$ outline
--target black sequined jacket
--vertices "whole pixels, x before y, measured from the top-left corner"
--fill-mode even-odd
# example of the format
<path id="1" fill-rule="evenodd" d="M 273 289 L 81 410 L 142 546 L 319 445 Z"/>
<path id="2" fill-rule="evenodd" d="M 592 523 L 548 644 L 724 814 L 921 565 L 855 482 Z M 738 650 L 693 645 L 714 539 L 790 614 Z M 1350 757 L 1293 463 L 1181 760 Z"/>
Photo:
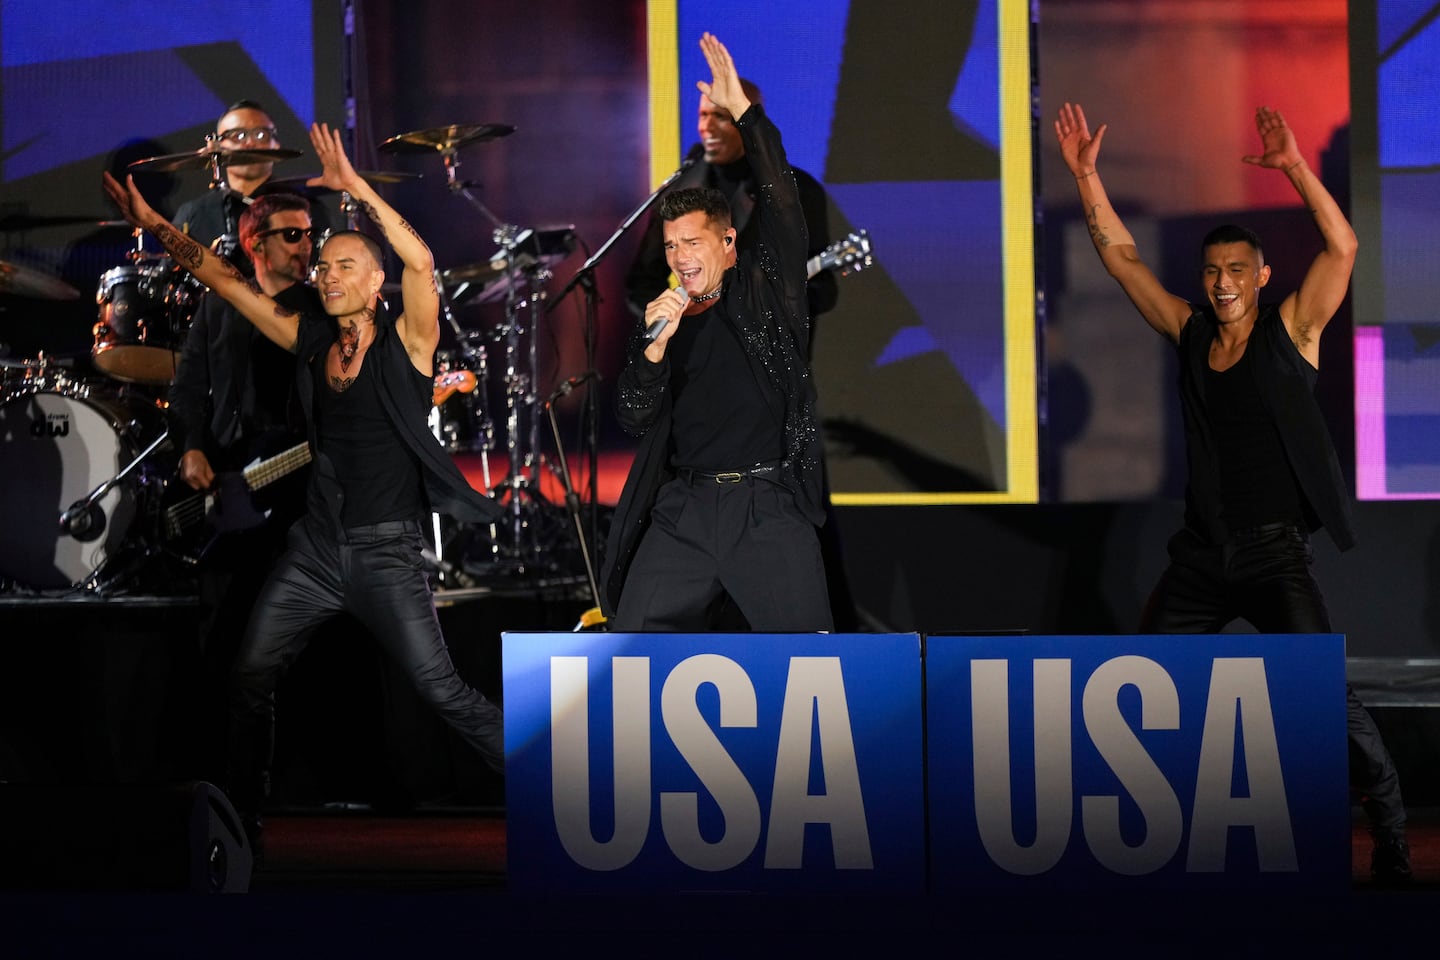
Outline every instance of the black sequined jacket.
<path id="1" fill-rule="evenodd" d="M 726 272 L 716 313 L 735 328 L 757 379 L 770 383 L 781 400 L 786 454 L 783 482 L 793 491 L 798 508 L 817 526 L 823 524 L 822 445 L 808 354 L 810 320 L 806 292 L 807 227 L 794 176 L 786 160 L 779 131 L 756 103 L 737 122 L 760 193 L 759 226 L 755 244 L 738 250 L 736 266 Z M 628 362 L 618 381 L 619 422 L 629 432 L 643 436 L 614 515 L 601 572 L 602 607 L 607 615 L 614 614 L 628 567 L 644 531 L 659 487 L 673 475 L 670 461 L 671 399 L 669 361 L 653 364 L 643 357 L 643 320 L 632 337 Z"/>

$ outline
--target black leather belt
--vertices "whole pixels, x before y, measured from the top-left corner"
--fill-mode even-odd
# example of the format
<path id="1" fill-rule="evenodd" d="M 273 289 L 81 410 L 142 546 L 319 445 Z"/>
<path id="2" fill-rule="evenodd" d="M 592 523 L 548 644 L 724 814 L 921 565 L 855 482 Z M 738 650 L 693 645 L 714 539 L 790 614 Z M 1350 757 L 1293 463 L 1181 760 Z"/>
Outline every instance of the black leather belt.
<path id="1" fill-rule="evenodd" d="M 707 480 L 718 484 L 738 483 L 747 478 L 757 478 L 771 480 L 776 479 L 787 464 L 782 461 L 757 464 L 734 471 L 710 472 L 681 467 L 676 470 L 677 476 L 689 484 L 700 480 Z"/>
<path id="2" fill-rule="evenodd" d="M 1304 529 L 1300 524 L 1293 522 L 1275 522 L 1238 529 L 1231 532 L 1231 542 L 1252 542 L 1272 537 L 1283 532 L 1292 531 L 1301 536 L 1306 536 Z"/>

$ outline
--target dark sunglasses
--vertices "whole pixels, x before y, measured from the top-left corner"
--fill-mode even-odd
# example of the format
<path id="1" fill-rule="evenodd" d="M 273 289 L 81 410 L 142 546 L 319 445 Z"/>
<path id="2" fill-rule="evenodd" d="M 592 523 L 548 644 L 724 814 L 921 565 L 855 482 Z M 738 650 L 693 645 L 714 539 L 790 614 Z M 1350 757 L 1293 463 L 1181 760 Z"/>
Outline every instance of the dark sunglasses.
<path id="1" fill-rule="evenodd" d="M 255 234 L 256 239 L 263 239 L 275 235 L 280 235 L 287 244 L 296 244 L 303 238 L 313 237 L 313 230 L 309 228 L 286 227 L 267 230 Z"/>

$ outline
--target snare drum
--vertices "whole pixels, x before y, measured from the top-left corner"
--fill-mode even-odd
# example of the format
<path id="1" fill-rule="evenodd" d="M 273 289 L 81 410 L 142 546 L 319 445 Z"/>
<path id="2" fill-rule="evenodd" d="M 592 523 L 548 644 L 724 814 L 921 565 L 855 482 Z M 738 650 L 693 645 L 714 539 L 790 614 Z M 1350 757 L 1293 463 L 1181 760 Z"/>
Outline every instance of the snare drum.
<path id="1" fill-rule="evenodd" d="M 95 325 L 92 357 L 95 367 L 113 378 L 126 382 L 160 385 L 172 382 L 185 336 L 203 288 L 167 258 L 156 262 L 134 264 L 113 268 L 102 275 L 96 295 L 100 318 Z"/>
<path id="2" fill-rule="evenodd" d="M 72 395 L 51 388 L 11 396 L 0 405 L 0 522 L 5 532 L 0 541 L 0 576 L 39 590 L 85 586 L 122 547 L 136 518 L 141 486 L 138 469 L 99 499 L 88 529 L 70 533 L 61 529 L 61 514 L 126 467 L 137 454 L 136 437 L 155 432 L 161 419 L 158 409 L 139 399 Z"/>

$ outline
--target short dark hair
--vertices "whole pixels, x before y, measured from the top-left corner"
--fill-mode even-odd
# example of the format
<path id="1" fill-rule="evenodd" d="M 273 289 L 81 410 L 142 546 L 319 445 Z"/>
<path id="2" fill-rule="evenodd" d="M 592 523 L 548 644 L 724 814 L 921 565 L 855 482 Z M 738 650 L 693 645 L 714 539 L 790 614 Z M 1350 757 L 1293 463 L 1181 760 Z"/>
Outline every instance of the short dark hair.
<path id="1" fill-rule="evenodd" d="M 258 111 L 264 113 L 268 116 L 268 112 L 263 105 L 256 101 L 244 98 L 235 101 L 226 107 L 224 113 L 228 113 L 243 109 L 249 109 Z"/>
<path id="2" fill-rule="evenodd" d="M 250 240 L 259 232 L 268 228 L 270 218 L 276 214 L 286 211 L 302 211 L 309 215 L 311 211 L 311 205 L 308 199 L 296 193 L 284 191 L 275 191 L 258 197 L 244 209 L 239 219 L 238 230 L 241 247 L 248 253 L 250 249 Z"/>
<path id="3" fill-rule="evenodd" d="M 349 236 L 359 238 L 375 261 L 375 268 L 383 270 L 384 254 L 378 242 L 368 235 L 359 230 L 347 230 L 334 231 L 324 238 L 320 248 L 322 256 L 325 247 L 336 238 Z"/>
<path id="4" fill-rule="evenodd" d="M 1263 260 L 1264 253 L 1262 244 L 1259 237 L 1252 230 L 1233 224 L 1226 224 L 1215 228 L 1206 235 L 1202 242 L 1202 253 L 1211 246 L 1220 244 L 1239 243 L 1246 243 L 1260 254 Z"/>
<path id="5" fill-rule="evenodd" d="M 679 189 L 667 194 L 660 202 L 658 213 L 662 220 L 669 222 L 696 211 L 705 213 L 708 223 L 718 222 L 723 230 L 731 227 L 731 210 L 724 194 L 713 188 L 696 187 Z"/>

